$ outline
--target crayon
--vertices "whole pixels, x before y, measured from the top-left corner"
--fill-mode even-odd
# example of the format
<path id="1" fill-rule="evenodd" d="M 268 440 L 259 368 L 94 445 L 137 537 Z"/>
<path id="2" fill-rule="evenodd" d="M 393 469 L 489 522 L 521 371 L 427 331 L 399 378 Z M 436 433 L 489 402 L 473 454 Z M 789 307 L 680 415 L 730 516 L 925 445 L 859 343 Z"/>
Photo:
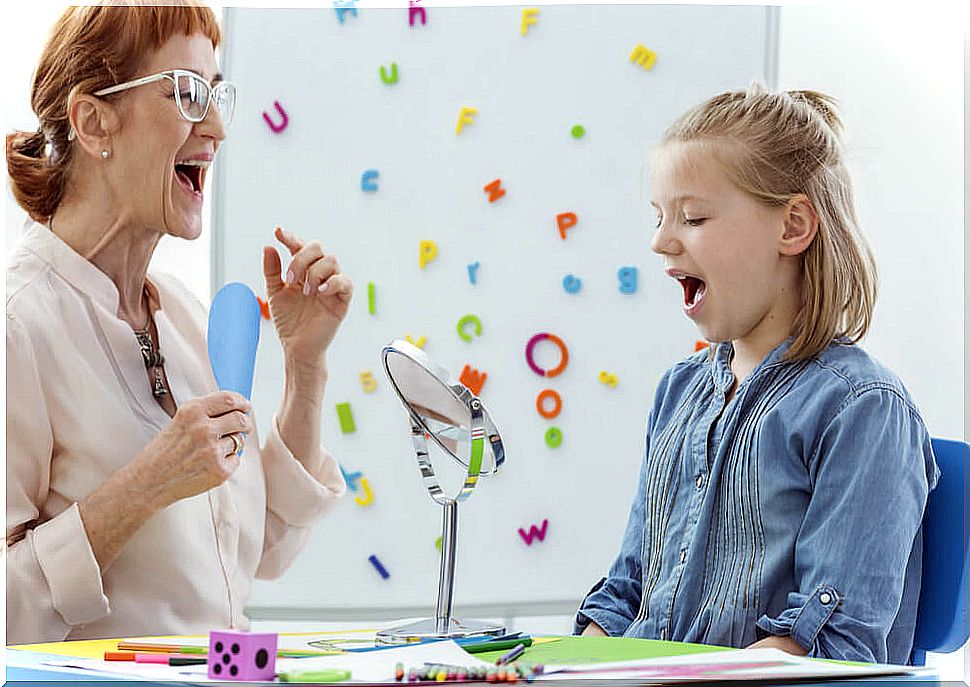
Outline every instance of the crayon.
<path id="1" fill-rule="evenodd" d="M 524 653 L 526 644 L 522 643 L 519 643 L 507 653 L 496 660 L 496 665 L 503 665 L 511 662 L 515 660 Z"/>
<path id="2" fill-rule="evenodd" d="M 338 669 L 327 669 L 323 670 L 303 671 L 290 671 L 278 674 L 279 679 L 283 682 L 302 683 L 326 683 L 343 681 L 351 678 L 351 671 Z"/>
<path id="3" fill-rule="evenodd" d="M 171 656 L 168 661 L 168 666 L 182 666 L 203 665 L 207 665 L 207 658 L 199 656 Z"/>
<path id="4" fill-rule="evenodd" d="M 104 651 L 104 661 L 135 661 L 135 653 L 130 651 Z"/>
<path id="5" fill-rule="evenodd" d="M 532 646 L 532 640 L 530 636 L 525 638 L 505 640 L 506 641 L 489 641 L 478 643 L 465 644 L 461 645 L 462 649 L 469 653 L 480 653 L 488 651 L 499 651 L 512 649 L 518 644 L 522 644 L 526 647 Z"/>

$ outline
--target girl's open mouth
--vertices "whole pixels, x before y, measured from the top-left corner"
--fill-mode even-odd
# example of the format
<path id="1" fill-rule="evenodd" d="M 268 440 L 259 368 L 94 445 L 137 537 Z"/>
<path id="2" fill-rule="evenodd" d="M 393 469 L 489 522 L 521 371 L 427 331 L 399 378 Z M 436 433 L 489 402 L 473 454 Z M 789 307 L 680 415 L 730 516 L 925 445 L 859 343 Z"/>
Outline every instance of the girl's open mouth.
<path id="1" fill-rule="evenodd" d="M 696 277 L 690 276 L 683 276 L 678 279 L 684 290 L 684 301 L 685 311 L 690 317 L 696 313 L 706 294 L 706 283 L 702 280 Z"/>

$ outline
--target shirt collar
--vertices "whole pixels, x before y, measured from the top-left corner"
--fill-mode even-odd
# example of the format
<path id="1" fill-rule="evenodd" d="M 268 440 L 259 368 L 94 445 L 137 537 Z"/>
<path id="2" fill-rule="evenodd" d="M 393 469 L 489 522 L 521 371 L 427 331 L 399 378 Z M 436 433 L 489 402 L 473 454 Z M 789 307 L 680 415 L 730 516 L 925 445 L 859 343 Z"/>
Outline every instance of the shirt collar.
<path id="1" fill-rule="evenodd" d="M 735 378 L 730 366 L 734 351 L 732 341 L 726 341 L 716 345 L 712 367 L 713 382 L 718 389 L 726 393 L 733 385 Z M 781 363 L 781 359 L 793 341 L 795 337 L 789 336 L 767 354 L 763 360 L 753 369 L 746 379 L 753 379 L 763 371 L 768 368 Z"/>
<path id="2" fill-rule="evenodd" d="M 76 252 L 65 242 L 46 226 L 32 221 L 27 227 L 23 239 L 23 246 L 51 266 L 54 271 L 81 292 L 89 296 L 94 301 L 115 315 L 118 311 L 119 296 L 117 288 L 113 281 L 90 261 Z"/>

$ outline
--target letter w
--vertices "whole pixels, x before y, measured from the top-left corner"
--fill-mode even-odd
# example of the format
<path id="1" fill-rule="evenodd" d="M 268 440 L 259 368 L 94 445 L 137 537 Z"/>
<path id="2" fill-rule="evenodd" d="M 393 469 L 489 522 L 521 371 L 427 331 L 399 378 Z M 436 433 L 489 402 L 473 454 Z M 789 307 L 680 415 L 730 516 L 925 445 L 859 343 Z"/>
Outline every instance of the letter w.
<path id="1" fill-rule="evenodd" d="M 534 524 L 530 526 L 529 532 L 527 534 L 522 528 L 518 528 L 518 532 L 527 545 L 531 546 L 534 538 L 538 538 L 539 541 L 544 541 L 547 532 L 548 520 L 544 519 L 541 525 L 538 529 Z"/>

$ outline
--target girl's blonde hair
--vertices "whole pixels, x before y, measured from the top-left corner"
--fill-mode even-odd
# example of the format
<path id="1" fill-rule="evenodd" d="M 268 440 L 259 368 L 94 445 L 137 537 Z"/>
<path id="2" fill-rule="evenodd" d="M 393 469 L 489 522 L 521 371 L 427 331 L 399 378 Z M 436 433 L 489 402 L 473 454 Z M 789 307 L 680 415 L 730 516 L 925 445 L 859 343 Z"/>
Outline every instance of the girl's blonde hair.
<path id="1" fill-rule="evenodd" d="M 31 106 L 41 125 L 36 132 L 16 131 L 6 135 L 6 157 L 8 173 L 14 198 L 35 222 L 46 223 L 54 213 L 64 196 L 74 160 L 74 146 L 69 138 L 68 106 L 78 93 L 88 93 L 133 79 L 144 60 L 174 35 L 202 33 L 218 48 L 221 35 L 215 14 L 198 0 L 170 0 L 165 6 L 146 0 L 103 0 L 99 5 L 69 7 L 52 28 L 33 78 L 31 93 Z"/>
<path id="2" fill-rule="evenodd" d="M 810 358 L 821 352 L 836 338 L 845 337 L 855 344 L 864 337 L 870 325 L 877 292 L 877 275 L 873 252 L 857 220 L 850 177 L 843 158 L 843 126 L 832 97 L 817 91 L 803 90 L 772 93 L 759 81 L 744 90 L 725 92 L 684 113 L 664 134 L 661 145 L 677 142 L 710 142 L 736 187 L 772 208 L 785 205 L 800 193 L 808 197 L 819 217 L 818 233 L 802 256 L 802 306 L 792 325 L 793 341 L 784 357 L 792 361 Z"/>

